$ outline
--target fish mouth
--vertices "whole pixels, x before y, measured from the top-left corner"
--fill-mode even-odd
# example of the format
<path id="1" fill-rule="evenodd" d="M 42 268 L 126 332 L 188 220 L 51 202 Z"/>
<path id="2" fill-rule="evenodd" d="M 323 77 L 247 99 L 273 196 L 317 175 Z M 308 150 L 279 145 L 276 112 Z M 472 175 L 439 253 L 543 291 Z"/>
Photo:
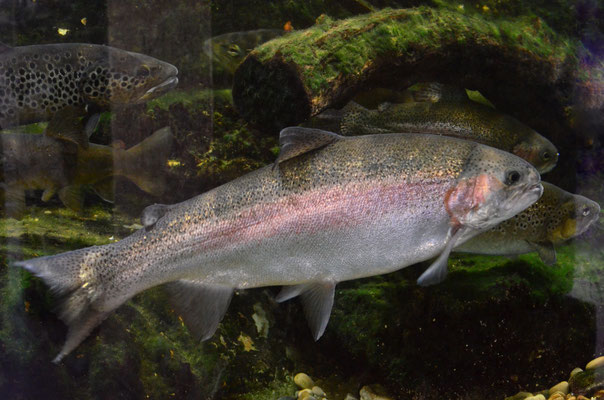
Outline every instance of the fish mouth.
<path id="1" fill-rule="evenodd" d="M 138 102 L 144 102 L 153 98 L 159 97 L 161 95 L 175 88 L 179 81 L 177 76 L 171 76 L 160 84 L 153 87 L 148 90 L 139 98 Z"/>

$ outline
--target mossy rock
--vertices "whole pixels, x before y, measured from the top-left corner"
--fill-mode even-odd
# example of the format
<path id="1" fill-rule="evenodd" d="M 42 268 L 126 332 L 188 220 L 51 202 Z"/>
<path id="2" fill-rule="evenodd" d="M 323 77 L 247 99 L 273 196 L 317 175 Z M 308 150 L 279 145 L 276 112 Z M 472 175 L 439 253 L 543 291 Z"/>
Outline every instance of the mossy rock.
<path id="1" fill-rule="evenodd" d="M 319 342 L 321 350 L 348 360 L 346 374 L 359 375 L 371 369 L 373 382 L 383 382 L 395 397 L 413 395 L 428 399 L 442 398 L 454 393 L 463 398 L 501 398 L 525 388 L 546 387 L 572 369 L 578 360 L 589 359 L 596 335 L 589 328 L 595 322 L 594 306 L 565 296 L 573 285 L 573 251 L 565 248 L 559 254 L 560 263 L 555 267 L 541 267 L 537 258 L 532 255 L 517 261 L 507 261 L 503 258 L 476 256 L 455 256 L 450 262 L 452 271 L 446 281 L 434 287 L 422 288 L 414 284 L 422 268 L 414 267 L 386 276 L 338 284 L 332 317 L 323 342 Z"/>

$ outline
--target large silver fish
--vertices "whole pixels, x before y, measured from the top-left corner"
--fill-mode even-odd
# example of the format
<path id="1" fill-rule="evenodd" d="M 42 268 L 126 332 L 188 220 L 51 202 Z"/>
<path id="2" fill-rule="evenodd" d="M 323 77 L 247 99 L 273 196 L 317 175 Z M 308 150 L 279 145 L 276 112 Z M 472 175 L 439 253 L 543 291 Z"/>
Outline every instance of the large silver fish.
<path id="1" fill-rule="evenodd" d="M 456 247 L 454 251 L 471 253 L 495 255 L 514 255 L 537 252 L 545 264 L 554 264 L 556 260 L 556 254 L 554 246 L 562 243 L 585 232 L 599 217 L 600 207 L 597 203 L 583 196 L 570 193 L 547 182 L 542 182 L 544 189 L 543 195 L 538 201 L 522 212 L 485 232 L 474 237 L 460 246 Z"/>
<path id="2" fill-rule="evenodd" d="M 67 339 L 55 362 L 70 352 L 112 311 L 139 292 L 169 282 L 180 294 L 185 320 L 204 340 L 212 336 L 227 308 L 234 289 L 278 285 L 286 286 L 277 298 L 280 302 L 301 294 L 308 321 L 316 339 L 321 336 L 328 322 L 337 282 L 387 273 L 430 258 L 439 257 L 417 281 L 424 285 L 436 283 L 445 278 L 449 253 L 454 246 L 516 214 L 535 202 L 543 194 L 539 174 L 529 163 L 511 154 L 470 141 L 433 135 L 391 134 L 345 137 L 316 129 L 286 128 L 280 133 L 281 152 L 275 164 L 262 168 L 196 197 L 175 205 L 156 205 L 146 208 L 142 218 L 144 228 L 118 242 L 15 263 L 43 279 L 54 292 L 66 296 L 59 315 L 69 326 Z"/>
<path id="3" fill-rule="evenodd" d="M 178 82 L 178 69 L 172 65 L 148 56 L 102 45 L 73 43 L 74 44 L 54 44 L 10 47 L 0 43 L 0 128 L 4 128 L 49 120 L 58 112 L 68 106 L 91 106 L 96 109 L 105 110 L 110 106 L 132 104 L 144 102 L 156 97 L 175 87 Z"/>

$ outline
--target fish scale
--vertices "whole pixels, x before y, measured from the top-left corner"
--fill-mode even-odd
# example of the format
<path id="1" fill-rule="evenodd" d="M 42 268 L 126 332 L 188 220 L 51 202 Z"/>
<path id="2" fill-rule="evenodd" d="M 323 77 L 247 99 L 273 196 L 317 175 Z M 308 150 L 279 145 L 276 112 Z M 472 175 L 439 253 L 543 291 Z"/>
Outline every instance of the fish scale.
<path id="1" fill-rule="evenodd" d="M 538 173 L 530 164 L 511 154 L 469 141 L 430 135 L 392 134 L 345 137 L 315 129 L 287 128 L 281 134 L 282 151 L 277 162 L 179 204 L 150 206 L 143 214 L 144 228 L 116 243 L 15 263 L 39 276 L 55 291 L 69 296 L 61 315 L 70 328 L 65 344 L 55 361 L 59 361 L 79 344 L 109 313 L 138 292 L 166 282 L 186 301 L 183 313 L 188 325 L 199 328 L 201 338 L 211 337 L 223 315 L 234 288 L 249 288 L 273 285 L 285 285 L 280 302 L 300 294 L 314 338 L 320 337 L 327 324 L 337 282 L 385 273 L 441 255 L 419 280 L 423 284 L 431 284 L 444 278 L 448 253 L 454 244 L 463 241 L 524 209 L 538 199 L 542 190 Z M 191 304 L 197 304 L 201 311 L 193 312 Z"/>

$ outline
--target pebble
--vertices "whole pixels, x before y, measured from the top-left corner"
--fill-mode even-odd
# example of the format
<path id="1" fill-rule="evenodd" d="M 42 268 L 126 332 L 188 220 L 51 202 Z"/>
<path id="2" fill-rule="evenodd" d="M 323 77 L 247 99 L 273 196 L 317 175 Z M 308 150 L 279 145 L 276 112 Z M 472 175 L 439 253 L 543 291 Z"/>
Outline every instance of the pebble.
<path id="1" fill-rule="evenodd" d="M 566 400 L 566 394 L 558 391 L 556 392 L 555 392 L 548 397 L 548 400 Z"/>
<path id="2" fill-rule="evenodd" d="M 302 400 L 307 398 L 312 395 L 312 391 L 311 390 L 307 388 L 296 392 L 296 396 L 298 400 Z"/>
<path id="3" fill-rule="evenodd" d="M 593 369 L 603 366 L 604 366 L 604 356 L 601 356 L 591 361 L 587 364 L 585 368 L 586 370 Z"/>
<path id="4" fill-rule="evenodd" d="M 326 395 L 324 391 L 319 387 L 317 386 L 313 386 L 312 389 L 312 393 L 320 397 L 325 397 Z"/>
<path id="5" fill-rule="evenodd" d="M 289 396 L 284 396 L 282 397 L 281 397 L 277 400 L 296 400 L 295 397 Z"/>
<path id="6" fill-rule="evenodd" d="M 527 398 L 528 397 L 532 397 L 533 395 L 533 393 L 527 392 L 518 392 L 517 394 L 506 398 L 505 400 L 523 400 Z"/>
<path id="7" fill-rule="evenodd" d="M 544 395 L 540 394 L 537 395 L 528 397 L 523 400 L 546 400 Z"/>
<path id="8" fill-rule="evenodd" d="M 596 397 L 594 398 L 599 399 L 604 398 L 604 390 L 600 390 L 595 393 L 594 393 L 593 397 Z"/>
<path id="9" fill-rule="evenodd" d="M 349 393 L 348 393 L 345 399 L 343 400 L 358 400 L 357 398 Z"/>
<path id="10" fill-rule="evenodd" d="M 569 385 L 567 381 L 563 381 L 549 389 L 549 394 L 550 396 L 557 392 L 561 392 L 564 396 L 565 395 L 569 392 Z"/>
<path id="11" fill-rule="evenodd" d="M 570 374 L 570 376 L 571 378 L 578 373 L 583 371 L 582 369 L 577 367 L 578 368 L 573 369 Z"/>
<path id="12" fill-rule="evenodd" d="M 314 386 L 314 382 L 307 374 L 303 373 L 299 373 L 294 377 L 294 381 L 296 385 L 303 389 L 310 389 Z"/>

